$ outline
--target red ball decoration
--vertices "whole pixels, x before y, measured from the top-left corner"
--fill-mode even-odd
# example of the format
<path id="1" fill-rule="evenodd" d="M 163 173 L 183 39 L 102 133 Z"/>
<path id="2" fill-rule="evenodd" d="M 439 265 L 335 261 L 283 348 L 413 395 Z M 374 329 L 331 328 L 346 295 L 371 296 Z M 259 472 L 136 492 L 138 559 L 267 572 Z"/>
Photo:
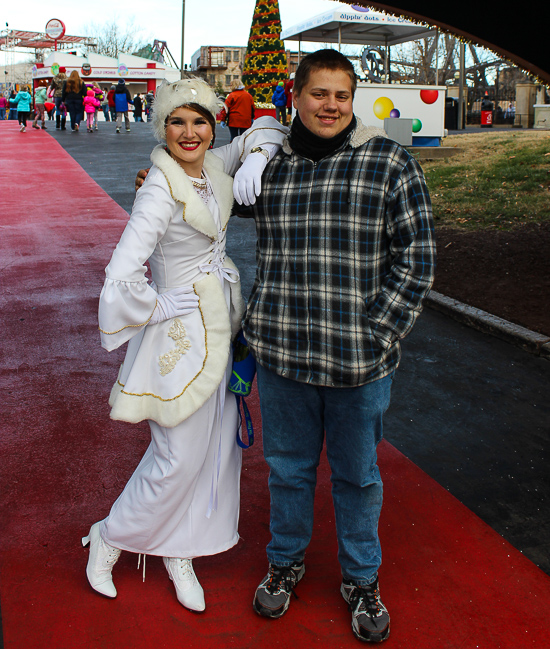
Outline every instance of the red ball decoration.
<path id="1" fill-rule="evenodd" d="M 432 89 L 424 89 L 420 91 L 420 96 L 422 101 L 427 104 L 432 104 L 436 102 L 439 96 L 439 91 Z"/>

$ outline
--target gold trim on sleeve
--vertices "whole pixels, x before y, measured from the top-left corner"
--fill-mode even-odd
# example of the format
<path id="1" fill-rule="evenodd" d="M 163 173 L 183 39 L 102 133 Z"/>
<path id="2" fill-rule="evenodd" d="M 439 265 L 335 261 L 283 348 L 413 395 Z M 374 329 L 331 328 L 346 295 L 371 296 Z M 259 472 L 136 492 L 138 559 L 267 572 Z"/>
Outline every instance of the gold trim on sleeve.
<path id="1" fill-rule="evenodd" d="M 153 311 L 149 317 L 144 323 L 138 324 L 134 324 L 126 325 L 118 330 L 110 332 L 104 330 L 99 327 L 98 328 L 101 333 L 108 335 L 113 335 L 122 331 L 127 328 L 137 328 L 142 327 L 148 324 L 150 321 L 153 315 L 155 309 L 154 308 Z M 156 309 L 156 301 L 155 303 L 155 307 Z"/>
<path id="2" fill-rule="evenodd" d="M 257 131 L 266 130 L 274 130 L 279 132 L 285 134 L 283 130 L 273 127 L 261 127 L 263 128 L 259 128 L 255 129 L 249 133 L 244 137 L 243 146 L 243 151 L 239 158 L 241 161 L 246 152 L 247 153 L 244 149 L 245 143 L 249 136 L 257 132 Z"/>

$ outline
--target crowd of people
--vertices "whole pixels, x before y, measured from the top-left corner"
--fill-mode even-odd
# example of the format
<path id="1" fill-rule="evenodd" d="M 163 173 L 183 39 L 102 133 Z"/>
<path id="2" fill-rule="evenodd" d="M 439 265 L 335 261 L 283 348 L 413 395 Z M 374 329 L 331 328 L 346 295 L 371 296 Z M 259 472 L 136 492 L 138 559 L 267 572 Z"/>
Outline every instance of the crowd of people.
<path id="1" fill-rule="evenodd" d="M 88 134 L 98 130 L 98 115 L 102 111 L 105 122 L 116 122 L 116 133 L 120 133 L 124 125 L 125 131 L 130 132 L 130 112 L 136 122 L 149 121 L 155 93 L 150 92 L 145 95 L 138 93 L 132 98 L 124 79 L 103 88 L 95 81 L 86 82 L 75 69 L 67 77 L 66 68 L 61 67 L 49 85 L 37 85 L 34 96 L 34 108 L 29 86 L 23 84 L 18 92 L 11 91 L 9 98 L 0 95 L 0 119 L 18 119 L 21 133 L 26 131 L 27 121 L 33 116 L 32 127 L 46 129 L 46 115 L 49 121 L 55 120 L 57 130 L 66 130 L 67 118 L 72 132 L 79 132 L 81 123 L 85 120 Z M 231 83 L 231 91 L 225 100 L 221 113 L 217 117 L 229 127 L 231 140 L 250 128 L 255 118 L 255 101 L 239 79 Z M 271 99 L 276 111 L 276 119 L 285 126 L 292 120 L 292 89 L 294 82 L 293 72 L 287 82 L 279 81 Z"/>
<path id="2" fill-rule="evenodd" d="M 55 121 L 55 128 L 59 130 L 67 130 L 67 118 L 72 132 L 79 132 L 81 123 L 85 120 L 88 134 L 98 131 L 98 118 L 101 111 L 106 122 L 116 122 L 116 133 L 120 133 L 123 119 L 126 131 L 130 131 L 130 123 L 129 112 L 133 113 L 135 122 L 142 122 L 144 113 L 147 119 L 155 96 L 151 92 L 143 96 L 139 92 L 132 98 L 124 79 L 103 88 L 95 81 L 86 82 L 75 69 L 67 77 L 66 68 L 61 67 L 49 85 L 39 84 L 34 91 L 34 108 L 29 86 L 23 84 L 18 91 L 12 90 L 8 97 L 0 96 L 0 119 L 18 120 L 21 132 L 26 132 L 27 122 L 32 117 L 32 127 L 36 129 L 47 129 L 46 121 Z"/>

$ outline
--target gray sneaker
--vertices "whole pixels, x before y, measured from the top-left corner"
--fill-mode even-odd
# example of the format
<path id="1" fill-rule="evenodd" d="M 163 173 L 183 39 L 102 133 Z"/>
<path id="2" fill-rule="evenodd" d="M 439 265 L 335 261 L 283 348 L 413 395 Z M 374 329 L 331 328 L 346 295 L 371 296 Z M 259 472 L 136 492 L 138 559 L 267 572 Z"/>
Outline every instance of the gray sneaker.
<path id="1" fill-rule="evenodd" d="M 344 579 L 341 586 L 341 594 L 348 604 L 352 614 L 352 629 L 355 636 L 360 640 L 367 642 L 381 642 L 389 638 L 390 628 L 390 618 L 387 610 L 380 599 L 378 579 L 369 586 L 360 587 L 350 580 Z"/>
<path id="2" fill-rule="evenodd" d="M 296 585 L 301 579 L 306 571 L 303 562 L 294 562 L 290 567 L 283 567 L 270 564 L 268 574 L 258 587 L 256 591 L 253 603 L 253 608 L 259 615 L 272 618 L 279 618 L 285 613 L 288 608 L 291 594 Z"/>

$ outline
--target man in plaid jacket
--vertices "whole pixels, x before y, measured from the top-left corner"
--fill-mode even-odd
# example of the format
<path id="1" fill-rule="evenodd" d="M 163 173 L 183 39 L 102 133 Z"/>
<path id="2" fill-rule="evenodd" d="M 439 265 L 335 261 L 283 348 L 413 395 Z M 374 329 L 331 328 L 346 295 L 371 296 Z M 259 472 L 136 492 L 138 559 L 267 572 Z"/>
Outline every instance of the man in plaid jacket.
<path id="1" fill-rule="evenodd" d="M 282 150 L 268 163 L 262 179 L 262 191 L 255 205 L 240 213 L 255 218 L 258 237 L 256 278 L 244 322 L 244 333 L 258 364 L 258 381 L 263 427 L 264 454 L 270 468 L 271 540 L 267 548 L 269 572 L 256 591 L 253 606 L 258 614 L 276 619 L 287 611 L 292 590 L 304 575 L 304 555 L 312 534 L 316 473 L 325 434 L 330 467 L 342 580 L 341 593 L 351 608 L 353 633 L 362 641 L 382 642 L 389 636 L 390 617 L 380 598 L 378 580 L 381 552 L 377 529 L 382 502 L 382 483 L 377 465 L 376 447 L 382 437 L 382 418 L 389 404 L 392 379 L 400 359 L 400 340 L 410 332 L 433 281 L 435 254 L 430 201 L 421 168 L 403 147 L 388 139 L 384 131 L 363 125 L 353 114 L 353 98 L 356 82 L 353 66 L 344 56 L 333 50 L 321 50 L 305 57 L 296 74 L 292 100 L 298 113 Z"/>

